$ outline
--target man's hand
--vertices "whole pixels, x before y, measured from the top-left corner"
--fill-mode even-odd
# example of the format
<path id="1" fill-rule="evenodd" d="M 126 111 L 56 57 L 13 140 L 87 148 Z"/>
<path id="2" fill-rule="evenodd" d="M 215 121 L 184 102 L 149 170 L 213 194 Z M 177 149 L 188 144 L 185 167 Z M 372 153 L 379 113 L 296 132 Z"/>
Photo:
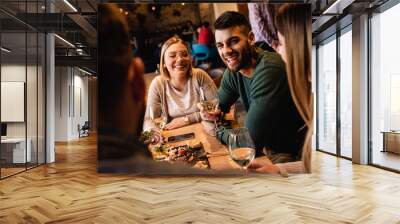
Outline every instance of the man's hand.
<path id="1" fill-rule="evenodd" d="M 249 171 L 264 173 L 278 173 L 280 172 L 279 167 L 273 164 L 266 156 L 262 156 L 257 158 L 252 161 L 248 168 Z"/>
<path id="2" fill-rule="evenodd" d="M 179 118 L 174 118 L 171 122 L 165 125 L 164 130 L 170 130 L 178 128 L 185 126 L 189 124 L 185 119 L 185 117 L 177 117 Z"/>
<path id="3" fill-rule="evenodd" d="M 218 109 L 211 112 L 210 111 L 206 111 L 204 107 L 201 103 L 198 103 L 197 106 L 200 111 L 200 115 L 203 121 L 218 121 L 221 114 L 221 111 L 218 107 Z"/>
<path id="4" fill-rule="evenodd" d="M 216 135 L 216 130 L 215 132 L 216 127 L 214 123 L 215 122 L 206 121 L 202 120 L 204 121 L 201 121 L 201 123 L 203 127 L 203 129 L 208 135 L 213 136 L 215 137 Z"/>

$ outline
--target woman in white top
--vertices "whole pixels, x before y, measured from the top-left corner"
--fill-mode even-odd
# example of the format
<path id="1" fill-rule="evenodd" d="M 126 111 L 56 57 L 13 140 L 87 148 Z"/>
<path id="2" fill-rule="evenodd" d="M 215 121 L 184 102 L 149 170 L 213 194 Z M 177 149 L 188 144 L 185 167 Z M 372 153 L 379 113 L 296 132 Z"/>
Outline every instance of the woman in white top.
<path id="1" fill-rule="evenodd" d="M 151 83 L 148 91 L 147 104 L 143 128 L 144 131 L 155 128 L 158 128 L 151 118 L 151 112 L 155 118 L 162 116 L 166 117 L 168 122 L 163 129 L 169 130 L 181 127 L 201 121 L 199 110 L 196 105 L 204 98 L 205 101 L 216 98 L 217 89 L 213 81 L 205 71 L 192 67 L 192 59 L 189 53 L 188 47 L 184 41 L 178 37 L 173 36 L 163 44 L 161 51 L 160 66 L 160 71 L 161 75 L 154 78 Z"/>

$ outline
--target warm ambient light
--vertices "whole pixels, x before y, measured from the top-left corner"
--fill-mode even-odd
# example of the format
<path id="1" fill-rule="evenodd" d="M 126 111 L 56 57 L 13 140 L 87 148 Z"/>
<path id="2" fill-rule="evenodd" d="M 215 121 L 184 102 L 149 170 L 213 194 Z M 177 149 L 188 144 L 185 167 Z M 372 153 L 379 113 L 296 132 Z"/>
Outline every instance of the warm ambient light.
<path id="1" fill-rule="evenodd" d="M 3 51 L 7 53 L 10 53 L 12 51 L 6 48 L 2 47 L 1 46 L 1 51 Z"/>
<path id="2" fill-rule="evenodd" d="M 83 55 L 83 50 L 79 48 L 77 49 L 76 50 L 76 51 L 79 55 Z"/>
<path id="3" fill-rule="evenodd" d="M 90 76 L 92 75 L 92 74 L 85 70 L 78 67 L 78 71 L 79 70 L 84 73 Z"/>
<path id="4" fill-rule="evenodd" d="M 58 39 L 62 41 L 66 44 L 73 48 L 75 48 L 75 45 L 74 45 L 65 39 L 60 36 L 56 34 L 53 35 L 58 38 Z"/>
<path id="5" fill-rule="evenodd" d="M 154 6 L 152 6 L 152 10 L 155 11 L 156 7 Z"/>
<path id="6" fill-rule="evenodd" d="M 74 12 L 78 12 L 78 10 L 69 2 L 67 1 L 69 0 L 63 0 L 65 4 L 67 4 Z"/>

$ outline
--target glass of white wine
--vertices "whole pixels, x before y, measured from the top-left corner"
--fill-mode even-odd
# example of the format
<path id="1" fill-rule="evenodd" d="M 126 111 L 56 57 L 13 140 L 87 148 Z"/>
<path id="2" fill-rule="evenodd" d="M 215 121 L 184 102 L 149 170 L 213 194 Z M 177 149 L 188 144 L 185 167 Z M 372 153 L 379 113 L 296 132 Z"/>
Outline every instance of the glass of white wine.
<path id="1" fill-rule="evenodd" d="M 204 112 L 205 112 L 212 116 L 218 116 L 220 112 L 219 111 L 219 102 L 217 98 L 213 98 L 215 99 L 205 100 L 203 100 L 199 103 L 202 105 Z M 214 128 L 214 136 L 216 136 L 217 129 L 218 125 L 217 123 L 217 119 L 216 117 L 213 121 L 209 121 L 209 122 L 213 122 Z"/>
<path id="2" fill-rule="evenodd" d="M 229 134 L 228 141 L 229 151 L 231 159 L 240 166 L 247 172 L 247 168 L 255 157 L 255 146 L 247 128 L 238 128 L 236 129 L 232 129 L 231 133 Z"/>
<path id="3" fill-rule="evenodd" d="M 156 126 L 162 130 L 163 130 L 165 126 L 167 123 L 167 117 L 163 115 L 161 114 L 163 113 L 157 113 L 153 107 L 150 107 L 149 109 L 151 121 L 152 120 Z"/>

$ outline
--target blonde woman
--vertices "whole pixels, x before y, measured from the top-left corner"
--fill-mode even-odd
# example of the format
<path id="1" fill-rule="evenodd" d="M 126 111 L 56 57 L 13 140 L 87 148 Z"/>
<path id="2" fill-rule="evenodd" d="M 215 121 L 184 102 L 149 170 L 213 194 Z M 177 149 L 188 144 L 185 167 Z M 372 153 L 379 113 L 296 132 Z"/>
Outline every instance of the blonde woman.
<path id="1" fill-rule="evenodd" d="M 196 104 L 203 99 L 206 100 L 214 99 L 217 93 L 217 89 L 213 81 L 206 72 L 200 69 L 192 67 L 192 59 L 187 44 L 181 39 L 174 36 L 167 40 L 163 45 L 161 50 L 160 65 L 160 76 L 155 77 L 151 83 L 148 92 L 147 104 L 143 128 L 144 131 L 151 129 L 158 128 L 151 118 L 151 112 L 156 117 L 163 116 L 167 118 L 168 122 L 163 129 L 169 130 L 181 127 L 201 121 L 199 110 Z"/>
<path id="2" fill-rule="evenodd" d="M 279 8 L 275 20 L 275 25 L 278 31 L 279 44 L 277 51 L 282 57 L 286 64 L 286 69 L 290 93 L 298 111 L 304 121 L 307 132 L 302 150 L 301 161 L 274 164 L 266 157 L 259 157 L 253 161 L 249 168 L 257 172 L 274 173 L 280 173 L 287 176 L 287 173 L 311 173 L 311 142 L 313 119 L 313 102 L 311 90 L 311 10 L 309 5 L 305 4 L 285 4 Z"/>

